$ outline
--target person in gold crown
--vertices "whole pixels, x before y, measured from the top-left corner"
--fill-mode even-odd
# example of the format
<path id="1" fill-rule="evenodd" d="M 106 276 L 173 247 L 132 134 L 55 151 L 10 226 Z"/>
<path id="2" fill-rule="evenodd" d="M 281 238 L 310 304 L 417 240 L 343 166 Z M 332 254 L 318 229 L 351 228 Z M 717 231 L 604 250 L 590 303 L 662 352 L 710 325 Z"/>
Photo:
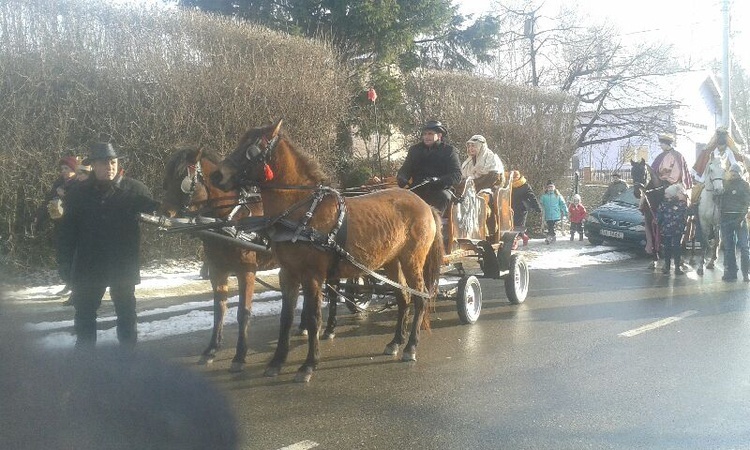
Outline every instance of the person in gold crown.
<path id="1" fill-rule="evenodd" d="M 731 167 L 731 165 L 743 161 L 742 154 L 731 136 L 730 136 L 726 127 L 718 127 L 704 150 L 700 154 L 692 168 L 692 172 L 696 181 L 702 182 L 705 174 L 705 170 L 712 157 L 718 157 L 727 161 L 726 167 Z"/>
<path id="2" fill-rule="evenodd" d="M 671 185 L 680 182 L 687 189 L 692 188 L 692 180 L 685 160 L 682 154 L 673 148 L 674 136 L 667 134 L 659 134 L 658 139 L 662 152 L 657 156 L 652 163 L 652 167 L 656 172 L 661 180 L 665 181 Z"/>

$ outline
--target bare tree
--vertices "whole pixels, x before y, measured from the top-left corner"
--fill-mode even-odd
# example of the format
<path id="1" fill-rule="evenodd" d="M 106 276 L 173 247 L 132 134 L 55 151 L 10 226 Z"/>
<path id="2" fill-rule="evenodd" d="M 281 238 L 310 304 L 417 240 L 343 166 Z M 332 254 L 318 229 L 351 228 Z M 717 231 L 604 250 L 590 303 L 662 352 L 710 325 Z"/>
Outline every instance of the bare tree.
<path id="1" fill-rule="evenodd" d="M 519 6 L 499 6 L 498 20 L 504 32 L 500 38 L 497 62 L 491 69 L 496 77 L 542 88 L 554 88 L 576 96 L 580 102 L 576 136 L 572 144 L 576 148 L 650 135 L 668 128 L 671 109 L 676 106 L 668 94 L 660 93 L 663 77 L 678 72 L 679 68 L 670 54 L 671 46 L 664 43 L 634 42 L 619 34 L 618 30 L 610 24 L 588 25 L 577 11 L 563 8 L 556 17 L 542 16 L 540 6 L 534 6 L 533 0 L 523 0 Z"/>

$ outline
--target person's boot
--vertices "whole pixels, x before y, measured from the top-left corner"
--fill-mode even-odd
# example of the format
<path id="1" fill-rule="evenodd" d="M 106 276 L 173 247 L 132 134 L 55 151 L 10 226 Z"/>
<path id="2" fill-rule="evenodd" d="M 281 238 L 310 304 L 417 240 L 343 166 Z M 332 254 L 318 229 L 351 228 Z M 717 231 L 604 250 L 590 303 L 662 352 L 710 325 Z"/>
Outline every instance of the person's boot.
<path id="1" fill-rule="evenodd" d="M 574 241 L 575 236 L 572 232 L 569 239 L 570 241 Z"/>
<path id="2" fill-rule="evenodd" d="M 584 236 L 583 233 L 580 233 L 580 236 L 579 241 L 583 241 L 584 240 Z"/>
<path id="3" fill-rule="evenodd" d="M 685 272 L 682 270 L 681 265 L 681 258 L 679 257 L 678 256 L 675 260 L 675 269 L 674 271 L 675 275 L 683 275 Z"/>
<path id="4" fill-rule="evenodd" d="M 671 269 L 671 260 L 672 259 L 668 258 L 665 261 L 664 268 L 663 266 L 662 273 L 665 274 L 669 274 Z"/>
<path id="5" fill-rule="evenodd" d="M 736 281 L 737 279 L 737 274 L 736 270 L 737 269 L 729 271 L 725 271 L 723 276 L 722 277 L 722 281 Z"/>

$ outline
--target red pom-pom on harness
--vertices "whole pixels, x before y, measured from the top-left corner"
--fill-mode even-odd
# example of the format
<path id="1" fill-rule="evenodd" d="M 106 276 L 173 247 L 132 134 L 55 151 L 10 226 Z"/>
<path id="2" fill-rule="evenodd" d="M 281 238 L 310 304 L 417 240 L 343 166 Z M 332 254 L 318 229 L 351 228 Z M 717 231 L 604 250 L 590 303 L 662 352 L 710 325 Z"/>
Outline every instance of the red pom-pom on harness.
<path id="1" fill-rule="evenodd" d="M 264 164 L 264 169 L 265 179 L 266 181 L 270 181 L 274 178 L 274 174 L 271 168 L 268 164 Z"/>

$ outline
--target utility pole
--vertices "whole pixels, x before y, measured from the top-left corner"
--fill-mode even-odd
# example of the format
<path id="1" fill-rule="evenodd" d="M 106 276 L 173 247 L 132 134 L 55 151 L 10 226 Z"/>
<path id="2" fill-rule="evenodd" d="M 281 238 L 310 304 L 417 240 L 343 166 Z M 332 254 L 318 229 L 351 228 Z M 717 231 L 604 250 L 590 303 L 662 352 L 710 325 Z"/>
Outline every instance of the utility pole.
<path id="1" fill-rule="evenodd" d="M 722 55 L 722 125 L 725 126 L 731 135 L 731 111 L 730 107 L 731 103 L 730 82 L 730 53 L 729 49 L 730 29 L 730 11 L 729 0 L 723 0 L 722 4 L 723 26 Z"/>
<path id="2" fill-rule="evenodd" d="M 524 36 L 530 39 L 530 58 L 532 77 L 531 83 L 533 87 L 538 87 L 539 83 L 537 72 L 536 63 L 535 33 L 535 11 L 527 14 L 527 17 L 524 22 Z"/>

